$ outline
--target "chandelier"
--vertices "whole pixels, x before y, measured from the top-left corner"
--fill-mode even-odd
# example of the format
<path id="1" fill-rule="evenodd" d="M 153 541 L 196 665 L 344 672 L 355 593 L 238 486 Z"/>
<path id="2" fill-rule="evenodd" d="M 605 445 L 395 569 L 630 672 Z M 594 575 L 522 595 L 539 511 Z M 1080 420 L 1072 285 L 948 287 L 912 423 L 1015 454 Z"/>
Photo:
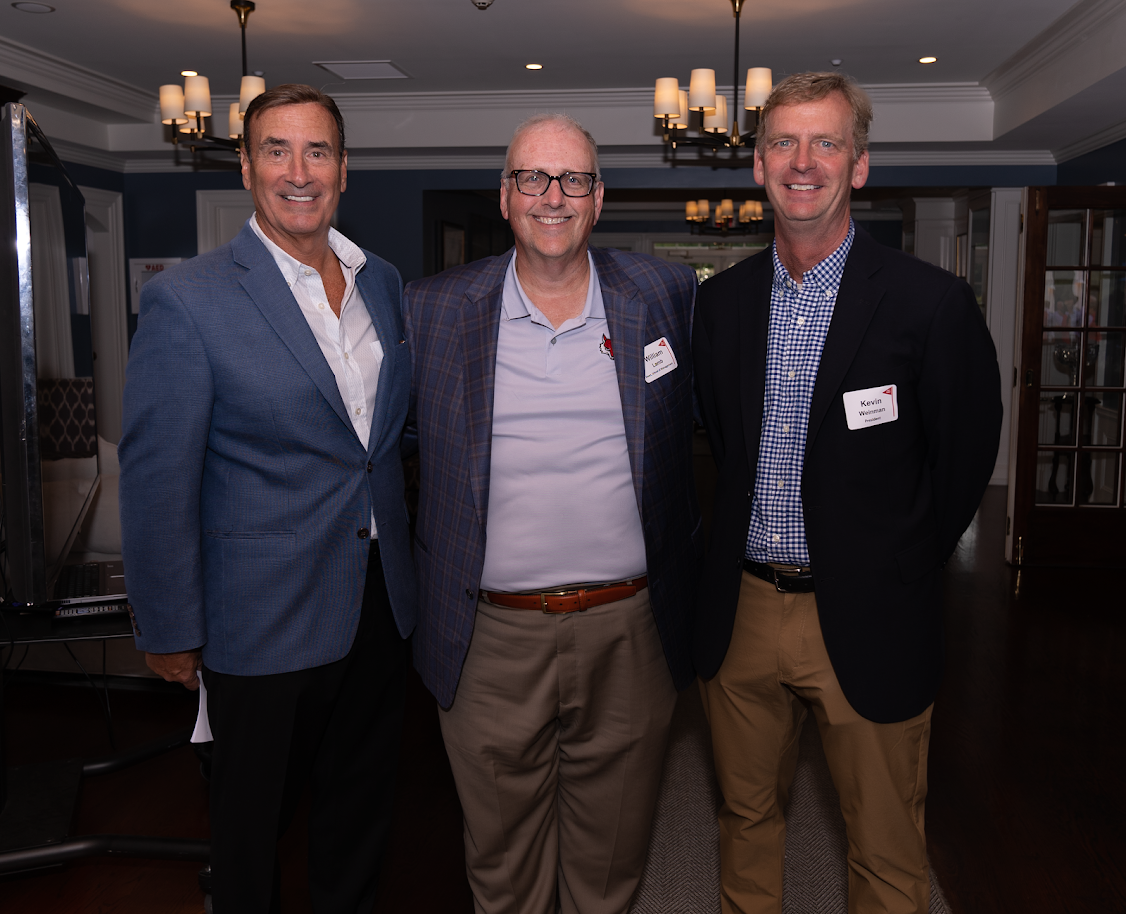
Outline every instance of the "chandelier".
<path id="1" fill-rule="evenodd" d="M 674 154 L 678 146 L 701 147 L 712 150 L 731 149 L 731 159 L 718 160 L 713 156 L 706 158 L 702 164 L 721 164 L 730 168 L 753 165 L 753 157 L 739 157 L 738 150 L 741 146 L 752 150 L 759 113 L 772 89 L 772 74 L 770 68 L 754 67 L 747 70 L 743 108 L 752 112 L 751 131 L 746 137 L 740 135 L 738 122 L 739 102 L 739 47 L 740 23 L 743 0 L 731 0 L 735 21 L 734 53 L 733 103 L 730 122 L 726 95 L 716 93 L 714 69 L 692 69 L 688 91 L 681 89 L 677 78 L 665 77 L 656 79 L 654 98 L 654 116 L 663 120 L 663 139 Z M 700 112 L 703 136 L 688 138 L 689 112 Z"/>
<path id="2" fill-rule="evenodd" d="M 692 234 L 706 235 L 757 234 L 763 219 L 763 207 L 761 201 L 747 200 L 739 205 L 737 222 L 732 198 L 723 198 L 714 210 L 714 221 L 710 220 L 711 207 L 708 199 L 690 200 L 685 203 L 685 219 L 689 224 Z"/>
<path id="3" fill-rule="evenodd" d="M 181 133 L 190 137 L 187 141 L 192 152 L 216 150 L 237 152 L 243 135 L 243 117 L 250 102 L 265 91 L 265 80 L 260 76 L 247 74 L 246 26 L 249 15 L 255 8 L 255 3 L 250 0 L 231 0 L 230 6 L 237 14 L 241 31 L 242 51 L 242 76 L 238 101 L 229 105 L 227 138 L 208 134 L 205 119 L 213 115 L 208 77 L 191 70 L 180 71 L 185 80 L 183 86 L 176 84 L 160 85 L 159 92 L 162 124 L 172 126 L 171 143 L 178 147 Z"/>

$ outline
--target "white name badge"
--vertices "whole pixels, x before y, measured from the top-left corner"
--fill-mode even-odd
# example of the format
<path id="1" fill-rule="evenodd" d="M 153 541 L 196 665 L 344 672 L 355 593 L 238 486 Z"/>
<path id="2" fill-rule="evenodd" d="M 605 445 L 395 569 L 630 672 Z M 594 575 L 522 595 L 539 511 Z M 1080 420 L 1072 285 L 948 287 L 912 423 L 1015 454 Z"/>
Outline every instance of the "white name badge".
<path id="1" fill-rule="evenodd" d="M 666 338 L 662 337 L 644 347 L 645 377 L 646 383 L 650 383 L 665 374 L 677 368 L 677 361 L 669 343 Z"/>
<path id="2" fill-rule="evenodd" d="M 843 400 L 847 423 L 850 430 L 858 429 L 898 420 L 897 386 L 893 384 L 843 393 Z"/>

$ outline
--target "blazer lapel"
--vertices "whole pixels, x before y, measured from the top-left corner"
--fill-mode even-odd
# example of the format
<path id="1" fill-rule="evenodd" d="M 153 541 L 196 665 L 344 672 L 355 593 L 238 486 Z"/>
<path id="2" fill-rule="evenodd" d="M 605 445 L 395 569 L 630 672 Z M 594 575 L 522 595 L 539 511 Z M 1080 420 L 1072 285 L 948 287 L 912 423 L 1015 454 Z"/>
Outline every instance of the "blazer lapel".
<path id="1" fill-rule="evenodd" d="M 627 445 L 638 508 L 642 511 L 645 421 L 644 347 L 648 341 L 644 338 L 647 315 L 646 303 L 637 286 L 624 269 L 608 254 L 597 248 L 591 248 L 605 309 L 612 344 L 622 406 Z"/>
<path id="2" fill-rule="evenodd" d="M 464 405 L 469 448 L 468 459 L 471 485 L 479 524 L 485 527 L 487 520 L 496 357 L 504 279 L 512 255 L 511 251 L 487 265 L 465 291 L 465 299 L 458 309 L 458 322 L 464 357 Z"/>
<path id="3" fill-rule="evenodd" d="M 356 284 L 372 321 L 384 353 L 379 372 L 369 434 L 368 449 L 369 457 L 382 439 L 389 411 L 390 395 L 394 382 L 392 375 L 394 368 L 393 351 L 402 338 L 388 313 L 387 291 L 374 277 L 366 266 L 357 273 Z"/>
<path id="4" fill-rule="evenodd" d="M 339 392 L 336 380 L 300 308 L 267 249 L 247 224 L 231 244 L 235 261 L 249 271 L 239 279 L 243 287 L 278 335 L 313 381 L 349 431 L 354 434 L 352 423 Z"/>
<path id="5" fill-rule="evenodd" d="M 753 471 L 757 463 L 760 444 L 764 404 L 767 345 L 773 277 L 773 262 L 770 247 L 759 258 L 750 278 L 750 283 L 739 291 L 740 297 L 736 304 L 740 339 L 740 386 L 744 439 L 749 468 Z"/>
<path id="6" fill-rule="evenodd" d="M 807 434 L 806 453 L 812 445 L 822 422 L 836 400 L 839 389 L 862 341 L 872 317 L 885 291 L 869 279 L 882 265 L 871 246 L 876 244 L 857 230 L 838 292 L 833 315 L 821 357 L 811 407 Z"/>

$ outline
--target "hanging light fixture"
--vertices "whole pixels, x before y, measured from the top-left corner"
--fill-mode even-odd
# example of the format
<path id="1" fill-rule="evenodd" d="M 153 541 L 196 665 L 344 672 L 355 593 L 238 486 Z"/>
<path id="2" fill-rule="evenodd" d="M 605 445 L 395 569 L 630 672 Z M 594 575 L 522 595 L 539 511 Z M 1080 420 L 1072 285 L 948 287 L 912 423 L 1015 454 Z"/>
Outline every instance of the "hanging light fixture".
<path id="1" fill-rule="evenodd" d="M 709 235 L 758 234 L 763 217 L 763 206 L 760 200 L 747 200 L 738 207 L 737 213 L 732 199 L 724 198 L 712 209 L 708 200 L 704 199 L 687 201 L 685 205 L 685 220 L 689 223 L 691 234 Z"/>
<path id="2" fill-rule="evenodd" d="M 159 92 L 162 124 L 172 126 L 172 145 L 179 145 L 180 133 L 191 137 L 187 141 L 193 153 L 199 150 L 217 150 L 238 152 L 243 134 L 242 121 L 247 107 L 252 100 L 265 91 L 265 80 L 259 75 L 247 75 L 246 26 L 249 15 L 255 8 L 255 3 L 250 0 L 231 0 L 230 6 L 238 16 L 241 33 L 242 59 L 242 76 L 238 102 L 229 105 L 227 137 L 207 134 L 205 119 L 213 115 L 209 79 L 191 70 L 180 71 L 185 80 L 184 85 L 170 84 L 160 86 Z"/>
<path id="3" fill-rule="evenodd" d="M 758 116 L 772 89 L 772 76 L 770 68 L 756 67 L 747 70 L 744 97 L 744 109 L 753 112 L 751 132 L 745 137 L 739 133 L 739 44 L 741 12 L 744 0 L 731 0 L 735 21 L 733 103 L 729 116 L 726 96 L 716 93 L 715 71 L 710 69 L 694 69 L 691 73 L 689 90 L 681 90 L 677 78 L 665 77 L 656 80 L 654 99 L 654 116 L 663 120 L 664 140 L 675 155 L 678 146 L 695 146 L 714 150 L 731 149 L 731 158 L 721 163 L 727 166 L 750 166 L 753 157 L 738 157 L 738 148 L 753 149 Z M 686 130 L 690 111 L 700 112 L 704 136 L 690 138 L 679 130 Z"/>

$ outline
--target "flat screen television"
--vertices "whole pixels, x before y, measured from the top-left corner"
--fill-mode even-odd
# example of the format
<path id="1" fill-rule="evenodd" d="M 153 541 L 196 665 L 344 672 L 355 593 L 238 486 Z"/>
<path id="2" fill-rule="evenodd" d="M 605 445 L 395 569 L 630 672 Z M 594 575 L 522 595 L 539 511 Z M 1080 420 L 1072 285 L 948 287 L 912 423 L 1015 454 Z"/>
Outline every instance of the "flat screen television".
<path id="1" fill-rule="evenodd" d="M 6 603 L 23 607 L 50 606 L 54 586 L 99 485 L 84 198 L 24 105 L 12 103 L 0 107 L 0 404 L 3 530 L 4 548 L 0 559 Z"/>

